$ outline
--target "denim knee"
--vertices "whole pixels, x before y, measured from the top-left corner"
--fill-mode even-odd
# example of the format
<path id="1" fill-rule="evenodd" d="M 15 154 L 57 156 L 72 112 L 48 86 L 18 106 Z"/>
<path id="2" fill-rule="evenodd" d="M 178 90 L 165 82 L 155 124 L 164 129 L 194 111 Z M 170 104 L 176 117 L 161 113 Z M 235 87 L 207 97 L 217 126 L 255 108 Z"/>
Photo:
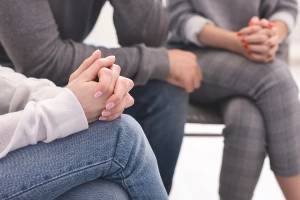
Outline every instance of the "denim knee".
<path id="1" fill-rule="evenodd" d="M 99 179 L 86 183 L 78 186 L 65 193 L 59 197 L 54 200 L 83 200 L 81 199 L 90 200 L 100 199 L 111 200 L 129 200 L 128 194 L 126 192 L 121 186 L 111 182 L 102 179 Z"/>
<path id="2" fill-rule="evenodd" d="M 145 159 L 150 163 L 156 164 L 157 162 L 153 152 L 147 139 L 144 133 L 142 128 L 136 120 L 129 115 L 124 114 L 118 119 L 114 121 L 115 125 L 119 127 L 119 133 L 117 146 L 114 160 L 120 165 L 124 168 L 129 166 L 130 162 L 133 164 L 142 160 Z"/>

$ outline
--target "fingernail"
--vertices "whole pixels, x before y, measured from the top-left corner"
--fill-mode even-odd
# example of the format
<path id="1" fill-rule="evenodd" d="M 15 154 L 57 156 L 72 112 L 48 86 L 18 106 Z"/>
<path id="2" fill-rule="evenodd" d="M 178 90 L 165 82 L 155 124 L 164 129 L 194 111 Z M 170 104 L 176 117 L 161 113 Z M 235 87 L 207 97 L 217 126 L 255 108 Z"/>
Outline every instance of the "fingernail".
<path id="1" fill-rule="evenodd" d="M 109 59 L 113 59 L 117 58 L 113 55 L 106 57 Z"/>
<path id="2" fill-rule="evenodd" d="M 241 33 L 239 32 L 235 33 L 238 35 L 236 36 L 241 36 Z"/>
<path id="3" fill-rule="evenodd" d="M 245 43 L 243 45 L 245 49 L 248 49 L 248 45 L 249 44 Z"/>
<path id="4" fill-rule="evenodd" d="M 101 51 L 98 49 L 94 51 L 93 54 L 94 56 L 97 52 L 98 53 Z"/>
<path id="5" fill-rule="evenodd" d="M 99 91 L 95 93 L 94 97 L 97 98 L 101 97 L 103 94 L 101 91 Z"/>
<path id="6" fill-rule="evenodd" d="M 272 29 L 273 28 L 273 24 L 271 23 L 269 23 L 268 26 L 269 29 Z"/>
<path id="7" fill-rule="evenodd" d="M 101 116 L 100 118 L 99 116 L 99 120 L 104 121 L 108 119 L 106 118 Z"/>
<path id="8" fill-rule="evenodd" d="M 107 117 L 111 115 L 111 112 L 107 111 L 103 111 L 102 113 L 102 117 Z"/>
<path id="9" fill-rule="evenodd" d="M 116 105 L 114 103 L 108 103 L 106 106 L 107 111 L 108 110 L 110 110 Z"/>

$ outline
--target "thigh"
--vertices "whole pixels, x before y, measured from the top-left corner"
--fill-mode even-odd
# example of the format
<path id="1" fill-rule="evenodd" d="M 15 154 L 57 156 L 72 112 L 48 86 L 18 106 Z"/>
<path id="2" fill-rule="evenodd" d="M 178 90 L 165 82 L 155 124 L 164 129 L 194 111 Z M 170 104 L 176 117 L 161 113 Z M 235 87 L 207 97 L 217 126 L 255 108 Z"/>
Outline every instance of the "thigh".
<path id="1" fill-rule="evenodd" d="M 117 152 L 119 148 L 119 139 L 126 143 L 119 132 L 122 119 L 118 119 L 113 122 L 98 122 L 91 124 L 89 129 L 62 139 L 57 140 L 51 143 L 41 143 L 24 148 L 10 153 L 4 158 L 0 160 L 0 195 L 1 199 L 18 199 L 22 200 L 47 199 L 53 199 L 74 187 L 101 177 L 109 176 L 121 169 L 115 166 L 112 160 L 116 155 L 121 153 L 125 157 L 129 157 L 131 149 L 122 148 L 123 152 Z M 131 137 L 127 140 L 133 140 Z"/>
<path id="2" fill-rule="evenodd" d="M 268 63 L 263 63 L 253 62 L 240 55 L 226 51 L 214 49 L 207 49 L 203 50 L 196 50 L 198 57 L 200 66 L 201 66 L 204 76 L 202 87 L 196 91 L 191 96 L 192 101 L 207 102 L 212 102 L 236 96 L 243 96 L 255 100 L 260 94 L 264 88 L 268 87 L 268 84 L 274 84 L 284 78 L 291 77 L 287 64 L 282 59 L 276 59 L 275 61 Z M 277 76 L 281 74 L 282 77 Z"/>

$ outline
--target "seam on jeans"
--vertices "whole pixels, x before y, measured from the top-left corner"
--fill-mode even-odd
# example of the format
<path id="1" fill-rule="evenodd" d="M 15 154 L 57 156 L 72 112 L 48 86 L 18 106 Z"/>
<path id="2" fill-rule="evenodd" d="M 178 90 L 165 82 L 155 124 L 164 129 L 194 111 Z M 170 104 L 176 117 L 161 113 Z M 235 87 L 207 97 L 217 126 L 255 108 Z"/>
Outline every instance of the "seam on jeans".
<path id="1" fill-rule="evenodd" d="M 115 161 L 115 164 L 119 166 L 121 169 L 121 173 L 122 183 L 125 187 L 125 189 L 126 187 L 128 191 L 129 189 L 129 188 L 125 181 L 124 168 L 121 163 L 120 164 L 117 160 L 113 159 L 112 160 L 114 163 Z"/>
<path id="2" fill-rule="evenodd" d="M 122 127 L 122 126 L 118 128 L 118 135 L 115 147 L 115 149 L 114 147 L 115 151 L 112 157 L 112 160 L 116 161 L 115 157 L 116 157 L 117 152 L 120 138 L 121 136 L 120 137 L 121 133 L 119 132 L 124 131 Z M 121 169 L 125 168 L 119 161 L 118 164 L 123 168 Z"/>
<path id="3" fill-rule="evenodd" d="M 89 165 L 84 166 L 86 167 L 79 168 L 75 170 L 72 170 L 66 173 L 61 174 L 52 178 L 47 180 L 48 181 L 42 182 L 40 183 L 30 187 L 25 190 L 18 192 L 14 194 L 13 194 L 6 199 L 8 200 L 18 196 L 30 191 L 38 187 L 52 182 L 56 180 L 78 172 L 80 172 L 86 169 L 92 168 L 99 165 L 109 162 L 113 160 L 112 158 L 111 158 L 104 161 L 96 163 Z"/>

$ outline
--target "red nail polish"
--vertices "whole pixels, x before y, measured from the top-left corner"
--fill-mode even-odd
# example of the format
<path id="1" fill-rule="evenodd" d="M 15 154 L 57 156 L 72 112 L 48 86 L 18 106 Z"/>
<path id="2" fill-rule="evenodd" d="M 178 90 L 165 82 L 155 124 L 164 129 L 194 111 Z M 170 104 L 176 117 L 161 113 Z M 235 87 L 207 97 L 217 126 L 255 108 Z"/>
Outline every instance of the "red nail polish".
<path id="1" fill-rule="evenodd" d="M 268 26 L 269 29 L 271 29 L 275 26 L 271 23 L 269 23 Z"/>
<path id="2" fill-rule="evenodd" d="M 244 43 L 243 45 L 245 49 L 248 49 L 249 47 L 248 43 Z"/>

